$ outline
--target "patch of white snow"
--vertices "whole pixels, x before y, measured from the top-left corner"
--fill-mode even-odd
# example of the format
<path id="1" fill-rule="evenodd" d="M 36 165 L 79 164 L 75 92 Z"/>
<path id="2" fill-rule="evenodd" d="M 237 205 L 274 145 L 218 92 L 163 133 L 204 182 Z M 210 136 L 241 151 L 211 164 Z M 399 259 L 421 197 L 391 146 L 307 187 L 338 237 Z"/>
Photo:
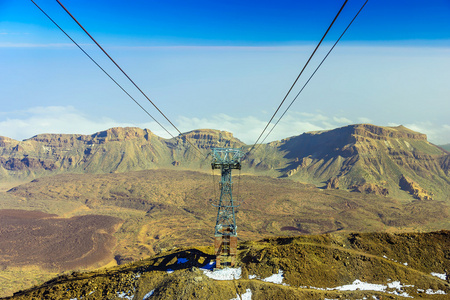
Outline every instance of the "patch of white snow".
<path id="1" fill-rule="evenodd" d="M 386 285 L 390 288 L 400 289 L 404 287 L 414 287 L 414 285 L 402 285 L 400 281 L 396 281 L 389 283 Z"/>
<path id="2" fill-rule="evenodd" d="M 253 279 L 257 278 L 257 275 L 249 275 L 249 277 L 248 275 L 249 279 Z"/>
<path id="3" fill-rule="evenodd" d="M 123 292 L 117 292 L 117 297 L 129 300 L 131 300 L 135 297 L 133 296 L 135 295 L 127 296 L 127 293 Z"/>
<path id="4" fill-rule="evenodd" d="M 351 291 L 359 290 L 363 290 L 378 291 L 384 292 L 386 289 L 386 285 L 376 284 L 366 283 L 359 280 L 355 280 L 352 284 L 341 286 L 334 288 L 328 290 L 332 290 Z"/>
<path id="5" fill-rule="evenodd" d="M 431 272 L 431 275 L 439 278 L 443 280 L 446 280 L 446 273 L 439 273 Z"/>
<path id="6" fill-rule="evenodd" d="M 414 298 L 407 293 L 402 291 L 398 292 L 400 291 L 391 291 L 393 292 L 388 292 L 389 294 L 393 294 L 399 296 L 410 298 Z"/>
<path id="7" fill-rule="evenodd" d="M 262 279 L 262 281 L 274 283 L 278 284 L 282 284 L 283 278 L 283 271 L 280 269 L 278 272 L 278 274 L 274 274 L 264 279 Z"/>
<path id="8" fill-rule="evenodd" d="M 152 290 L 146 294 L 143 298 L 143 300 L 146 300 L 150 298 L 153 294 L 155 290 Z"/>
<path id="9" fill-rule="evenodd" d="M 427 289 L 425 292 L 425 293 L 430 295 L 439 294 L 445 295 L 446 293 L 444 291 L 440 290 L 435 291 L 431 289 Z"/>
<path id="10" fill-rule="evenodd" d="M 241 273 L 242 271 L 240 267 L 238 268 L 228 268 L 217 270 L 212 271 L 203 269 L 203 271 L 206 276 L 215 280 L 227 280 L 240 279 L 241 277 Z"/>
<path id="11" fill-rule="evenodd" d="M 231 300 L 251 300 L 252 294 L 251 289 L 246 289 L 246 292 L 244 294 L 238 295 L 239 294 L 235 295 L 238 297 L 230 299 Z"/>

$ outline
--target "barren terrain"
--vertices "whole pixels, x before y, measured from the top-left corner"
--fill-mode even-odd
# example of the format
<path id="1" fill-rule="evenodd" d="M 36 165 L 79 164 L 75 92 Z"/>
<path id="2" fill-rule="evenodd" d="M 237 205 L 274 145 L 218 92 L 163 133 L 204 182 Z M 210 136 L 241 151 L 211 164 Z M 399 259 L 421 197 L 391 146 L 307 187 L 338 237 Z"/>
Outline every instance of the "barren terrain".
<path id="1" fill-rule="evenodd" d="M 447 299 L 450 292 L 450 285 L 445 275 L 450 267 L 450 231 L 409 234 L 363 233 L 312 235 L 293 237 L 270 238 L 259 241 L 238 243 L 238 267 L 235 271 L 236 276 L 222 281 L 227 277 L 213 277 L 211 272 L 200 269 L 209 267 L 214 259 L 211 247 L 175 249 L 138 262 L 105 270 L 87 273 L 75 273 L 59 277 L 41 286 L 16 294 L 12 299 L 46 298 L 51 299 L 211 299 L 235 299 L 250 294 L 252 299 L 402 299 L 409 297 L 427 299 Z M 354 288 L 344 288 L 353 284 Z"/>
<path id="2" fill-rule="evenodd" d="M 59 218 L 55 215 L 36 211 L 12 210 L 0 210 L 0 274 L 7 275 L 13 270 L 27 270 L 53 273 L 73 269 L 83 269 L 101 266 L 113 260 L 113 250 L 117 239 L 112 236 L 121 220 L 117 218 L 103 215 L 90 215 L 67 218 Z M 17 288 L 11 283 L 0 279 L 3 292 L 12 288 Z"/>
<path id="3" fill-rule="evenodd" d="M 101 266 L 112 267 L 167 252 L 174 247 L 207 247 L 212 244 L 216 212 L 210 201 L 218 198 L 219 170 L 211 175 L 209 151 L 213 147 L 242 147 L 244 152 L 250 148 L 228 132 L 206 129 L 195 130 L 186 134 L 205 156 L 201 156 L 181 138 L 163 139 L 146 129 L 132 128 L 112 128 L 92 135 L 60 134 L 41 134 L 22 142 L 0 136 L 0 235 L 0 283 L 2 296 L 41 283 L 60 273 L 68 274 L 74 270 L 85 271 Z M 239 241 L 251 243 L 263 238 L 326 234 L 347 234 L 354 232 L 414 233 L 450 230 L 450 153 L 428 142 L 425 135 L 403 127 L 383 127 L 367 124 L 358 124 L 321 132 L 311 132 L 261 145 L 242 161 L 242 172 L 233 171 L 233 196 L 241 205 L 236 215 Z"/>
<path id="4" fill-rule="evenodd" d="M 108 263 L 103 257 L 88 254 L 96 237 L 105 237 L 97 232 L 100 227 L 110 233 L 119 218 L 124 221 L 113 235 L 117 242 L 114 247 L 107 243 L 114 257 L 114 264 L 122 264 L 151 256 L 174 247 L 208 246 L 212 244 L 216 210 L 208 201 L 218 196 L 217 184 L 220 178 L 217 173 L 213 176 L 191 171 L 161 170 L 149 170 L 136 172 L 104 174 L 67 174 L 41 178 L 14 188 L 5 193 L 0 193 L 2 209 L 28 208 L 44 212 L 39 218 L 22 220 L 22 228 L 27 228 L 25 238 L 30 248 L 41 245 L 43 239 L 35 235 L 41 230 L 48 233 L 45 244 L 52 243 L 59 246 L 54 258 L 35 256 L 31 265 L 48 266 L 56 258 L 76 259 L 84 252 L 96 265 Z M 376 231 L 393 232 L 426 231 L 450 229 L 448 203 L 440 201 L 401 200 L 370 194 L 352 193 L 347 191 L 319 189 L 313 186 L 284 179 L 236 174 L 234 178 L 235 197 L 242 202 L 237 215 L 238 237 L 240 241 L 253 241 L 272 236 L 291 236 L 339 232 L 365 232 Z M 28 270 L 24 267 L 16 270 L 29 284 L 38 282 L 27 279 L 32 274 L 42 276 L 50 272 L 41 268 Z M 0 270 L 0 284 L 8 282 L 13 273 L 11 267 Z M 86 247 L 78 247 L 71 242 L 70 237 L 86 240 Z M 68 262 L 58 264 L 62 271 L 78 268 Z M 61 231 L 57 234 L 55 228 L 46 227 L 57 223 Z M 45 214 L 56 214 L 69 219 L 56 218 Z M 64 231 L 65 225 L 70 226 L 71 231 Z M 14 245 L 8 244 L 7 248 L 14 249 Z"/>

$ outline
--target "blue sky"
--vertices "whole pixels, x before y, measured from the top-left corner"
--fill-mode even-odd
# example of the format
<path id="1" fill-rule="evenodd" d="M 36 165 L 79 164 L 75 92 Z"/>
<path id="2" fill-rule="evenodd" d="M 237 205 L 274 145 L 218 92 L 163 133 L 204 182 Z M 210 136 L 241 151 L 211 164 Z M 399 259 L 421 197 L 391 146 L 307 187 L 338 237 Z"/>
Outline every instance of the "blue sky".
<path id="1" fill-rule="evenodd" d="M 209 128 L 231 131 L 246 143 L 254 143 L 344 1 L 74 1 L 60 0 L 163 111 L 182 131 Z M 267 141 L 276 140 L 314 130 L 324 130 L 357 123 L 370 123 L 382 126 L 403 125 L 426 134 L 431 142 L 441 144 L 450 143 L 450 21 L 450 1 L 380 1 L 370 0 L 366 7 Z M 132 126 L 145 127 L 162 136 L 168 136 L 77 48 L 29 1 L 0 0 L 0 88 L 1 92 L 0 135 L 22 140 L 39 133 L 78 133 L 89 134 L 115 126 Z M 176 132 L 126 80 L 85 35 L 55 1 L 35 1 L 144 106 L 176 136 Z M 364 1 L 350 0 L 287 102 L 289 103 Z"/>

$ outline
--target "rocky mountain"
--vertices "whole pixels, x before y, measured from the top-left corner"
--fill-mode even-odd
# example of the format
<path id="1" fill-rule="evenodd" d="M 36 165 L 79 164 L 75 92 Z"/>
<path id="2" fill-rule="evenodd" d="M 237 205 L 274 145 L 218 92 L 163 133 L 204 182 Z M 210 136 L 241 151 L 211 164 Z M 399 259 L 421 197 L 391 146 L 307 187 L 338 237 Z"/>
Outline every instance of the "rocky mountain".
<path id="1" fill-rule="evenodd" d="M 176 166 L 199 168 L 198 162 L 205 158 L 191 147 L 184 138 L 170 139 L 164 139 L 157 136 L 147 129 L 133 128 L 113 128 L 90 135 L 64 134 L 41 134 L 23 141 L 18 141 L 5 137 L 0 137 L 0 167 L 1 181 L 10 178 L 31 178 L 62 173 L 101 173 L 120 172 Z M 200 149 L 207 149 L 218 146 L 233 147 L 240 147 L 244 145 L 241 141 L 235 139 L 231 133 L 211 130 L 195 130 L 184 135 Z M 204 164 L 208 165 L 209 161 Z"/>
<path id="2" fill-rule="evenodd" d="M 428 142 L 425 135 L 408 129 L 402 126 L 394 127 L 382 127 L 371 125 L 363 124 L 361 125 L 352 125 L 324 132 L 313 132 L 283 140 L 275 145 L 289 161 L 288 165 L 280 170 L 283 176 L 302 181 L 314 183 L 317 185 L 324 184 L 329 188 L 342 188 L 360 192 L 400 196 L 399 190 L 407 191 L 417 199 L 422 200 L 437 198 L 448 199 L 450 183 L 449 170 L 449 154 L 438 147 Z"/>
<path id="3" fill-rule="evenodd" d="M 400 197 L 413 197 L 420 200 L 439 199 L 447 200 L 450 193 L 450 154 L 443 149 L 428 142 L 425 135 L 408 129 L 402 126 L 394 127 L 381 127 L 367 124 L 353 125 L 322 132 L 311 132 L 258 146 L 243 162 L 243 172 L 247 173 L 292 179 L 321 187 Z M 209 162 L 208 151 L 213 147 L 242 147 L 245 152 L 251 148 L 236 138 L 229 132 L 205 129 L 188 132 L 186 136 L 198 149 L 194 149 L 185 138 L 162 139 L 147 129 L 131 128 L 112 128 L 92 135 L 58 134 L 42 134 L 23 141 L 18 141 L 5 137 L 0 137 L 0 177 L 1 181 L 16 180 L 27 180 L 39 177 L 63 173 L 104 173 L 163 168 L 172 168 L 209 171 Z"/>

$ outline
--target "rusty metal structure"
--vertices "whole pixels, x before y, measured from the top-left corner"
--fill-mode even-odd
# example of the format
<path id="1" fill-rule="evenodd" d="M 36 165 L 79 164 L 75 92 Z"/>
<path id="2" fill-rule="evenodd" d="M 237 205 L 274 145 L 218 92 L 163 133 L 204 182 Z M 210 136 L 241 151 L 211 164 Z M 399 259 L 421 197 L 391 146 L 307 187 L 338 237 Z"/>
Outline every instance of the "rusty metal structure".
<path id="1" fill-rule="evenodd" d="M 212 148 L 212 169 L 221 169 L 221 179 L 219 183 L 220 191 L 220 198 L 214 200 L 213 205 L 218 208 L 216 223 L 214 233 L 215 237 L 214 244 L 216 259 L 216 268 L 221 268 L 227 266 L 233 267 L 236 261 L 237 247 L 237 230 L 235 214 L 236 208 L 240 205 L 233 198 L 232 178 L 231 173 L 233 169 L 241 169 L 241 160 L 244 154 L 240 149 L 230 148 Z"/>

